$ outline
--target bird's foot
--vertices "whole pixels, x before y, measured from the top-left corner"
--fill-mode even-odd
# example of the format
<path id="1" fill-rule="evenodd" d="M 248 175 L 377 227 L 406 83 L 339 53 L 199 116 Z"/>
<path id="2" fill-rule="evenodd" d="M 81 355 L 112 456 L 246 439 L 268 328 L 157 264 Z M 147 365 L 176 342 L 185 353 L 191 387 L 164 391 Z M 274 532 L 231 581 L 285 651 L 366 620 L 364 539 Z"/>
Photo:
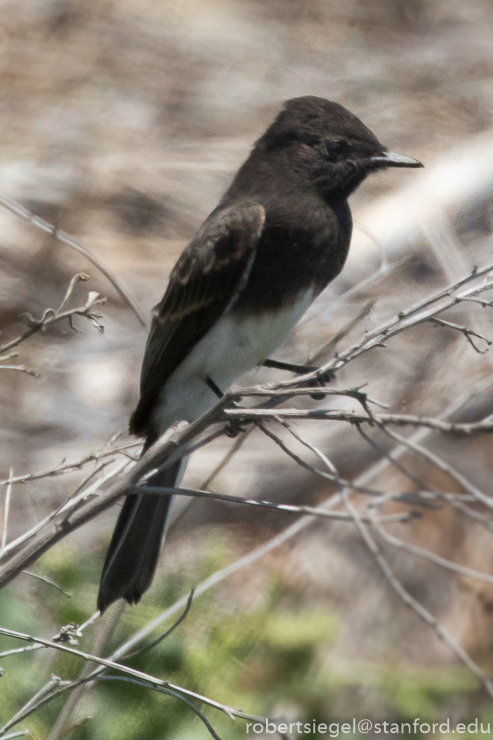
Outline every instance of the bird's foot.
<path id="1" fill-rule="evenodd" d="M 234 438 L 247 431 L 248 427 L 252 422 L 246 422 L 240 419 L 231 419 L 228 423 L 225 429 L 225 435 L 231 438 Z"/>
<path id="2" fill-rule="evenodd" d="M 225 429 L 225 433 L 228 437 L 233 438 L 246 431 L 247 427 L 250 422 L 245 422 L 239 419 L 231 419 Z M 208 375 L 205 379 L 206 384 L 215 395 L 220 399 L 224 397 L 224 394 L 214 381 Z M 232 405 L 236 407 L 236 404 Z"/>
<path id="3" fill-rule="evenodd" d="M 332 371 L 328 371 L 324 373 L 316 378 L 307 382 L 305 387 L 325 387 L 325 385 L 331 382 L 335 379 L 335 375 Z M 314 400 L 323 400 L 326 394 L 322 392 L 316 392 L 309 395 Z M 313 368 L 314 371 L 317 368 Z"/>

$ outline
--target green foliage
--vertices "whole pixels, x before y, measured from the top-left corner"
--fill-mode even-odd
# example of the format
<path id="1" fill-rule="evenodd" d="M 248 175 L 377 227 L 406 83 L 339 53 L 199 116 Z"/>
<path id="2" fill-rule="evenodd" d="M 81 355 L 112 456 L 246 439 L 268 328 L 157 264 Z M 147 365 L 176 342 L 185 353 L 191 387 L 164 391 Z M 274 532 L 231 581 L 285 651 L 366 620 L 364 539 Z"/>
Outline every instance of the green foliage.
<path id="1" fill-rule="evenodd" d="M 226 582 L 195 599 L 188 617 L 167 639 L 127 661 L 131 666 L 221 702 L 256 715 L 280 716 L 286 713 L 302 722 L 340 721 L 365 716 L 402 722 L 420 717 L 425 721 L 446 717 L 461 696 L 477 696 L 477 684 L 464 670 L 428 671 L 401 666 L 345 664 L 330 661 L 330 650 L 338 633 L 338 620 L 327 606 L 308 606 L 300 594 L 292 593 L 276 576 L 263 577 L 261 599 L 257 593 L 245 594 L 249 580 L 243 575 L 242 584 Z M 175 737 L 183 740 L 209 737 L 206 729 L 184 703 L 112 674 L 86 691 L 72 719 L 71 740 L 132 740 L 138 737 L 153 740 Z M 19 580 L 15 589 L 11 586 L 0 595 L 0 611 L 3 625 L 49 638 L 65 623 L 86 621 L 93 608 L 100 554 L 90 554 L 82 560 L 65 544 L 51 550 L 39 563 L 36 569 L 73 593 L 71 600 L 50 585 L 36 581 Z M 84 662 L 73 656 L 42 649 L 2 659 L 5 674 L 0 683 L 0 724 L 12 716 L 54 673 L 64 679 L 77 677 Z M 192 575 L 179 569 L 170 575 L 161 575 L 160 582 L 139 607 L 127 609 L 105 651 L 106 655 L 185 593 Z M 47 705 L 19 726 L 29 728 L 35 738 L 47 737 L 65 701 L 65 696 Z M 193 579 L 196 583 L 222 566 L 231 558 L 231 548 L 225 540 L 210 546 Z M 245 738 L 245 724 L 241 719 L 234 722 L 210 708 L 202 708 L 221 738 Z M 94 639 L 90 627 L 81 641 L 80 648 L 92 652 Z M 19 643 L 2 638 L 0 650 L 19 647 Z"/>

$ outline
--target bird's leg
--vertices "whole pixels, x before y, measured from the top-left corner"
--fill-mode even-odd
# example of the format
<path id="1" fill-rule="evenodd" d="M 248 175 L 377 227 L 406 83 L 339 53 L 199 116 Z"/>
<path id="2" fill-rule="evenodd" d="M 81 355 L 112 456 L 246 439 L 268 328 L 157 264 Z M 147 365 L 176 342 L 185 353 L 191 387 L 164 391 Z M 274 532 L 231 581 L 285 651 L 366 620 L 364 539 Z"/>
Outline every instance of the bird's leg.
<path id="1" fill-rule="evenodd" d="M 210 390 L 216 395 L 218 399 L 222 399 L 224 395 L 224 394 L 213 380 L 213 379 L 208 376 L 205 379 L 205 381 Z"/>
<path id="2" fill-rule="evenodd" d="M 264 367 L 283 370 L 295 373 L 301 375 L 307 373 L 313 372 L 319 368 L 315 367 L 300 365 L 279 361 L 271 359 L 267 359 L 262 363 Z M 307 387 L 324 387 L 326 383 L 331 382 L 335 377 L 331 370 L 317 378 L 307 382 Z M 321 393 L 314 393 L 310 396 L 315 400 L 322 400 L 325 396 Z"/>
<path id="3" fill-rule="evenodd" d="M 318 368 L 303 365 L 299 365 L 275 360 L 273 359 L 267 359 L 261 364 L 265 367 L 283 370 L 291 372 L 298 374 L 304 374 L 315 370 Z"/>
<path id="4" fill-rule="evenodd" d="M 232 438 L 237 436 L 244 431 L 245 431 L 246 427 L 245 423 L 242 424 L 241 420 L 232 419 L 228 424 L 226 428 L 226 435 Z M 224 394 L 210 376 L 206 376 L 205 380 L 206 384 L 209 388 L 219 399 L 223 398 Z"/>

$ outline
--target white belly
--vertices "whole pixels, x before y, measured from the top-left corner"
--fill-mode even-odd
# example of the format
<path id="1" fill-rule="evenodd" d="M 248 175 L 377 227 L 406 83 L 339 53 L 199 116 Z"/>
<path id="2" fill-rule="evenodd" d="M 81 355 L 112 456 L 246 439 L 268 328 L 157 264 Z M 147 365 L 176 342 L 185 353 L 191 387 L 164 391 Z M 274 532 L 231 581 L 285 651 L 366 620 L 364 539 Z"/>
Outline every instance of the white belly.
<path id="1" fill-rule="evenodd" d="M 239 376 L 260 364 L 282 344 L 311 303 L 314 297 L 314 290 L 309 290 L 293 305 L 281 311 L 264 314 L 254 318 L 240 318 L 231 313 L 225 314 L 199 343 L 194 348 L 171 376 L 163 389 L 160 404 L 156 412 L 157 420 L 161 433 L 173 423 L 179 420 L 193 421 L 203 414 L 216 402 L 217 398 L 206 384 L 205 379 L 209 376 L 222 392 L 226 391 Z"/>

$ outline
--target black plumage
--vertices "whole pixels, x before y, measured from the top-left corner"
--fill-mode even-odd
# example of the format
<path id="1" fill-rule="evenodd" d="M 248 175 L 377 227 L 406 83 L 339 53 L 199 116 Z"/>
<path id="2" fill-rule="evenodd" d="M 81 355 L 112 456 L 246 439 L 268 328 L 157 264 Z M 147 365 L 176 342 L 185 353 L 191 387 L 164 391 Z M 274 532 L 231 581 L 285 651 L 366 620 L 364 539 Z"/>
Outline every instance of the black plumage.
<path id="1" fill-rule="evenodd" d="M 309 304 L 343 268 L 349 249 L 352 227 L 348 197 L 371 172 L 388 167 L 421 167 L 418 161 L 388 151 L 358 118 L 339 104 L 311 96 L 290 100 L 254 147 L 224 197 L 183 252 L 171 274 L 165 295 L 154 311 L 142 369 L 140 399 L 130 423 L 131 432 L 145 437 L 147 450 L 170 424 L 182 418 L 192 421 L 215 401 L 208 379 L 224 390 L 239 374 L 261 363 L 278 347 Z M 136 603 L 150 584 L 156 566 L 170 497 L 128 495 L 112 538 L 104 566 L 97 606 L 102 611 L 118 597 Z M 180 471 L 176 465 L 153 477 L 151 486 L 174 486 Z"/>

